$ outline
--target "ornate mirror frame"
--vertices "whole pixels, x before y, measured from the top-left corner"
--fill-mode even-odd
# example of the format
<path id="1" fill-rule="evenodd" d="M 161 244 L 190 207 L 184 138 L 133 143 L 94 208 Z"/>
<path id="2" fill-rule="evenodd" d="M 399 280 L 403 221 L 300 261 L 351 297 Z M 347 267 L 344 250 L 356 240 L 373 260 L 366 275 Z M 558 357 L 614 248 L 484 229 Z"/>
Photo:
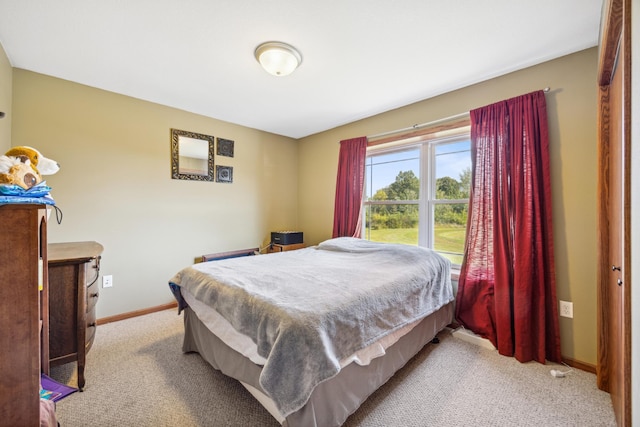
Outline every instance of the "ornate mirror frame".
<path id="1" fill-rule="evenodd" d="M 216 137 L 177 129 L 171 129 L 171 171 L 173 179 L 204 181 L 215 181 L 214 164 L 214 143 Z"/>

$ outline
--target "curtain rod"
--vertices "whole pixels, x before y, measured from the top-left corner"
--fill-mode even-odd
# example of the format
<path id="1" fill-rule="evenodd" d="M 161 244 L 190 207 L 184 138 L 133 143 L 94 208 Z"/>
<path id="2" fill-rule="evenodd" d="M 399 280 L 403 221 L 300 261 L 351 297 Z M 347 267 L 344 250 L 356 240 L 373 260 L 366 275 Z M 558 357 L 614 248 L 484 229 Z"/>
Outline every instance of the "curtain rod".
<path id="1" fill-rule="evenodd" d="M 412 126 L 401 129 L 375 134 L 367 137 L 367 139 L 373 139 L 382 137 L 398 133 L 406 132 L 407 131 L 421 129 L 419 128 L 430 126 L 464 117 L 464 116 L 469 114 L 469 112 L 464 112 L 466 113 L 461 113 L 440 119 L 432 121 L 419 124 L 415 124 Z M 550 91 L 550 87 L 544 87 L 543 92 L 547 93 Z"/>

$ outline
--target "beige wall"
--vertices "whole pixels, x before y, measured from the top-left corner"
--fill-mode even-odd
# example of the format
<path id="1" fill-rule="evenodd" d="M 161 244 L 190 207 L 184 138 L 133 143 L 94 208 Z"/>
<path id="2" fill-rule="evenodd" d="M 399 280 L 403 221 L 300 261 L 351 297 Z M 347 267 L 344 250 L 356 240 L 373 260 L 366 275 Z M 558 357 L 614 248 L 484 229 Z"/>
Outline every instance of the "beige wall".
<path id="1" fill-rule="evenodd" d="M 267 242 L 273 229 L 297 229 L 297 144 L 294 140 L 19 69 L 13 69 L 13 145 L 31 145 L 62 165 L 58 174 L 46 177 L 58 206 L 65 216 L 58 226 L 52 213 L 48 234 L 50 242 L 95 240 L 104 246 L 101 273 L 113 276 L 114 288 L 102 289 L 96 312 L 99 318 L 155 306 L 173 301 L 167 283 L 178 270 L 190 264 L 201 254 L 261 246 Z M 233 167 L 233 184 L 172 180 L 170 172 L 170 127 L 235 140 L 234 158 L 216 156 L 215 162 Z"/>
<path id="2" fill-rule="evenodd" d="M 560 318 L 562 353 L 565 357 L 596 365 L 596 113 L 596 83 L 597 49 L 594 48 L 449 93 L 302 139 L 299 148 L 299 225 L 308 243 L 316 243 L 332 236 L 333 203 L 339 146 L 338 140 L 389 131 L 454 115 L 501 100 L 550 86 L 552 90 L 547 95 L 551 152 L 554 235 L 557 289 L 557 298 L 574 302 L 574 319 Z"/>
<path id="3" fill-rule="evenodd" d="M 574 302 L 574 319 L 560 319 L 563 356 L 589 363 L 596 364 L 596 94 L 595 77 L 597 52 L 594 48 L 360 121 L 297 141 L 18 69 L 13 70 L 12 145 L 33 145 L 62 164 L 61 172 L 46 179 L 65 218 L 60 226 L 51 220 L 49 238 L 51 242 L 95 240 L 105 245 L 101 273 L 114 275 L 114 288 L 102 290 L 98 310 L 98 318 L 171 302 L 166 283 L 174 273 L 202 253 L 229 250 L 266 244 L 271 230 L 296 228 L 304 231 L 306 243 L 314 244 L 331 236 L 339 139 L 383 132 L 446 117 L 507 98 L 548 86 L 553 90 L 547 95 L 551 143 L 557 288 L 558 298 Z M 234 167 L 234 184 L 224 184 L 171 180 L 169 165 L 169 131 L 172 127 L 236 140 L 235 157 L 220 163 Z M 11 76 L 11 69 L 0 63 L 0 77 Z"/>
<path id="4" fill-rule="evenodd" d="M 11 146 L 11 128 L 12 92 L 13 70 L 9 61 L 1 44 L 0 45 L 0 112 L 5 113 L 5 117 L 0 119 L 0 155 L 5 153 Z"/>

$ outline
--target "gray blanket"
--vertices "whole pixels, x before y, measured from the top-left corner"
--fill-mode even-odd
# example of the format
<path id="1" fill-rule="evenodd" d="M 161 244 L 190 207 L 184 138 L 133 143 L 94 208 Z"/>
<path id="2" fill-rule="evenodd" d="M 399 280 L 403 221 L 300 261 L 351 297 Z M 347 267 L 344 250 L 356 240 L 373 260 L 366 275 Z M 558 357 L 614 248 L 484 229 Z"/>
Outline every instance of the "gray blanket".
<path id="1" fill-rule="evenodd" d="M 305 404 L 316 385 L 336 375 L 340 369 L 339 361 L 409 323 L 427 316 L 454 299 L 450 278 L 450 262 L 429 249 L 405 245 L 384 244 L 351 238 L 339 238 L 326 241 L 317 246 L 300 250 L 197 264 L 179 271 L 171 280 L 170 284 L 184 287 L 195 297 L 219 312 L 238 331 L 250 337 L 257 345 L 258 354 L 266 359 L 259 383 L 285 417 Z"/>

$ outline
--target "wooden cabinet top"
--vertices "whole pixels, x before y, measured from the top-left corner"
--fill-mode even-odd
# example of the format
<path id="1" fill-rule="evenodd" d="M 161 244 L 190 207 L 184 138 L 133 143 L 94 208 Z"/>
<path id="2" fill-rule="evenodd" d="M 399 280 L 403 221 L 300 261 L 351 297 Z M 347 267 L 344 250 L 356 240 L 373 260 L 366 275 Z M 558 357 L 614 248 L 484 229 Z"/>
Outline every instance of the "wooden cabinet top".
<path id="1" fill-rule="evenodd" d="M 94 241 L 88 241 L 84 242 L 52 243 L 48 244 L 48 264 L 59 263 L 72 261 L 83 262 L 96 258 L 101 255 L 104 249 L 102 245 Z"/>
<path id="2" fill-rule="evenodd" d="M 0 205 L 0 209 L 6 210 L 35 209 L 43 209 L 50 205 L 42 204 L 30 204 L 14 203 L 10 203 L 8 204 L 4 204 Z"/>

